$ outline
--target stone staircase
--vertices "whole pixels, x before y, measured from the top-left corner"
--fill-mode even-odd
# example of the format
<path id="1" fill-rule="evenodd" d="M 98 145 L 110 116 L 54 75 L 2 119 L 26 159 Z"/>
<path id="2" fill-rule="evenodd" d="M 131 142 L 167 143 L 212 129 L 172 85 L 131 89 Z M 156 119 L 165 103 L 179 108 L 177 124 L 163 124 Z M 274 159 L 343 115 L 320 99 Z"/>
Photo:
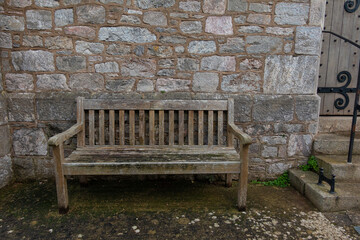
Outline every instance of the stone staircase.
<path id="1" fill-rule="evenodd" d="M 347 157 L 349 142 L 349 138 L 348 133 L 339 132 L 337 133 L 321 133 L 316 136 L 313 147 L 313 153 L 317 160 L 320 167 L 324 168 L 324 173 L 326 177 L 330 178 L 333 173 L 336 177 L 335 193 L 331 194 L 329 193 L 330 187 L 325 181 L 322 186 L 317 185 L 318 179 L 318 174 L 309 171 L 305 172 L 298 169 L 291 169 L 289 175 L 291 184 L 301 193 L 307 197 L 320 211 L 340 211 L 352 209 L 360 209 L 360 141 L 359 134 L 357 134 L 358 139 L 355 139 L 352 163 L 350 164 L 347 163 Z"/>

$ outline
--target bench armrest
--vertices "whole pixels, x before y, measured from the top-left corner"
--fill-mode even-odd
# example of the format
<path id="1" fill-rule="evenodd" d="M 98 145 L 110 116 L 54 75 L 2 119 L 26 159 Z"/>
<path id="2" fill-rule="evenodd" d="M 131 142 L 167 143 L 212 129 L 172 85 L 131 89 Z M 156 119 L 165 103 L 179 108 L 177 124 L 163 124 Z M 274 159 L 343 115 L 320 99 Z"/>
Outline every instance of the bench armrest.
<path id="1" fill-rule="evenodd" d="M 241 144 L 244 145 L 251 144 L 252 142 L 252 138 L 247 134 L 243 132 L 233 123 L 229 123 L 228 125 L 229 129 L 234 135 L 236 137 L 240 140 Z"/>
<path id="2" fill-rule="evenodd" d="M 57 146 L 69 139 L 75 135 L 83 130 L 83 123 L 79 123 L 72 126 L 72 127 L 67 130 L 52 137 L 48 140 L 48 145 L 53 146 Z"/>

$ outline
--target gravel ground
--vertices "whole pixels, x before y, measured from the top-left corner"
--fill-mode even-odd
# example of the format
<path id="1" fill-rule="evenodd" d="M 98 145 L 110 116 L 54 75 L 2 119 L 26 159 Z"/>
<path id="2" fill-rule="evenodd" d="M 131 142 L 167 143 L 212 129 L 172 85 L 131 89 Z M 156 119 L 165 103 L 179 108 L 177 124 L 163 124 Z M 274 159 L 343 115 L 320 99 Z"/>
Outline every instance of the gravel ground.
<path id="1" fill-rule="evenodd" d="M 290 187 L 286 188 L 268 187 L 249 184 L 248 207 L 247 212 L 238 212 L 235 205 L 236 201 L 236 182 L 232 188 L 224 188 L 222 183 L 210 183 L 206 181 L 199 181 L 164 179 L 151 180 L 123 179 L 119 181 L 92 181 L 87 188 L 80 187 L 77 181 L 69 181 L 70 211 L 65 215 L 58 215 L 56 205 L 55 183 L 51 181 L 44 181 L 28 183 L 17 183 L 0 190 L 0 239 L 175 239 L 313 239 L 360 239 L 360 235 L 355 231 L 353 227 L 360 224 L 360 211 L 355 211 L 332 213 L 320 213 L 302 196 Z"/>

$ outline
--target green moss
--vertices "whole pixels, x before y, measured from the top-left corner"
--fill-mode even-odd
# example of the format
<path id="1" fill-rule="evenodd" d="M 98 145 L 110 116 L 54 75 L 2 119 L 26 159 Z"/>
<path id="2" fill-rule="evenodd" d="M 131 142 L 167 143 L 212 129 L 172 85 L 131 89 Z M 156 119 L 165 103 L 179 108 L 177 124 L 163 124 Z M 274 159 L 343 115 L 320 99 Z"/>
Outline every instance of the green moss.
<path id="1" fill-rule="evenodd" d="M 288 172 L 285 172 L 276 179 L 274 180 L 265 181 L 261 181 L 255 180 L 251 182 L 254 184 L 260 184 L 266 186 L 273 186 L 282 187 L 286 187 L 290 186 L 290 182 Z"/>
<path id="2" fill-rule="evenodd" d="M 310 156 L 307 162 L 307 164 L 301 165 L 299 166 L 302 171 L 312 171 L 317 172 L 319 171 L 319 167 L 316 159 L 314 156 Z"/>

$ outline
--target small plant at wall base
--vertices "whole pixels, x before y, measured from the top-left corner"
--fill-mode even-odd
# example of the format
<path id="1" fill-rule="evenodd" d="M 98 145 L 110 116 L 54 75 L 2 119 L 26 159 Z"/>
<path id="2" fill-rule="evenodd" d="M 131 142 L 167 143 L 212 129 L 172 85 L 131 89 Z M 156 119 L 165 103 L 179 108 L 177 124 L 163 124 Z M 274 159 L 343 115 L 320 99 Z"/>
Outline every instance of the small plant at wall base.
<path id="1" fill-rule="evenodd" d="M 313 171 L 317 173 L 319 171 L 319 167 L 316 159 L 314 156 L 310 156 L 307 162 L 308 163 L 304 165 L 300 165 L 300 169 L 303 171 Z"/>
<path id="2" fill-rule="evenodd" d="M 276 179 L 275 180 L 265 181 L 261 181 L 255 180 L 251 182 L 254 184 L 260 184 L 266 186 L 271 186 L 286 187 L 290 186 L 290 182 L 288 172 L 285 172 Z"/>

